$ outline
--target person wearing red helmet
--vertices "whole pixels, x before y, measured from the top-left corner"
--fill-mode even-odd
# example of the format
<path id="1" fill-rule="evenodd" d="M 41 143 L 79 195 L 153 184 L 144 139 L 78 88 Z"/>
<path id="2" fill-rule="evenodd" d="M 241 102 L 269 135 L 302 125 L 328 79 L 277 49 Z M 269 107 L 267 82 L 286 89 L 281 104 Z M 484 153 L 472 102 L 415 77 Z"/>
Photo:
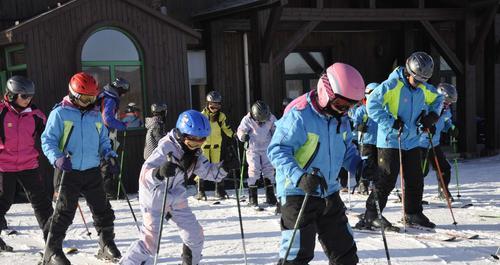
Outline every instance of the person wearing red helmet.
<path id="1" fill-rule="evenodd" d="M 277 193 L 281 203 L 281 240 L 279 254 L 280 260 L 278 264 L 308 264 L 314 257 L 316 234 L 331 264 L 354 264 L 358 262 L 357 249 L 345 212 L 345 207 L 339 195 L 340 185 L 336 177 L 342 167 L 354 174 L 361 169 L 362 164 L 358 151 L 352 141 L 352 135 L 347 111 L 363 98 L 365 85 L 362 77 L 356 69 L 349 65 L 341 63 L 335 63 L 329 67 L 319 80 L 317 88 L 297 98 L 288 105 L 282 118 L 276 122 L 276 129 L 266 153 L 276 170 L 276 179 Z M 304 203 L 304 213 L 299 216 L 299 210 Z M 295 224 L 299 224 L 298 229 L 294 230 Z"/>
<path id="2" fill-rule="evenodd" d="M 108 200 L 106 199 L 99 167 L 101 159 L 109 160 L 114 166 L 110 170 L 118 170 L 115 159 L 117 155 L 111 148 L 108 132 L 95 101 L 99 91 L 96 80 L 89 74 L 81 72 L 74 75 L 69 82 L 69 93 L 61 102 L 56 105 L 49 115 L 46 127 L 41 137 L 42 149 L 49 161 L 55 168 L 54 176 L 56 188 L 61 187 L 53 216 L 49 219 L 49 224 L 52 223 L 44 257 L 43 264 L 71 264 L 62 251 L 62 244 L 67 229 L 73 221 L 80 193 L 84 196 L 91 210 L 94 221 L 94 225 L 98 233 L 100 246 L 97 257 L 102 259 L 113 260 L 120 258 L 121 254 L 114 242 L 114 223 L 115 215 Z M 65 177 L 61 178 L 63 171 Z"/>
<path id="3" fill-rule="evenodd" d="M 39 226 L 46 234 L 47 229 L 46 225 L 47 221 L 52 214 L 53 210 L 49 197 L 44 188 L 44 181 L 40 176 L 38 171 L 39 165 L 39 152 L 36 146 L 37 139 L 43 131 L 45 125 L 46 117 L 32 102 L 35 92 L 35 86 L 33 82 L 24 76 L 13 76 L 7 80 L 4 100 L 0 102 L 0 231 L 7 229 L 7 223 L 5 217 L 13 202 L 16 190 L 16 184 L 20 183 L 33 207 Z M 0 237 L 0 252 L 5 251 L 12 251 L 12 247 L 8 246 Z"/>

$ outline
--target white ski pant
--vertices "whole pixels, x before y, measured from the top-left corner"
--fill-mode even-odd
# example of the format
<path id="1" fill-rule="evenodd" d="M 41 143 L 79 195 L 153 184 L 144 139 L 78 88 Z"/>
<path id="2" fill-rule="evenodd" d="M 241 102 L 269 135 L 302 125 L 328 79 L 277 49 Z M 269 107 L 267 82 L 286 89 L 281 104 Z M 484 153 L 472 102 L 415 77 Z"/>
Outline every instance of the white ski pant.
<path id="1" fill-rule="evenodd" d="M 161 215 L 165 184 L 163 183 L 150 190 L 139 184 L 139 201 L 143 218 L 140 239 L 134 242 L 129 248 L 121 260 L 119 264 L 126 265 L 137 265 L 142 263 L 151 264 L 156 251 Z M 192 251 L 192 264 L 198 264 L 201 259 L 201 255 L 204 239 L 203 230 L 189 206 L 186 196 L 186 191 L 184 187 L 177 187 L 168 191 L 166 211 L 171 215 L 170 220 L 178 227 L 180 236 L 183 243 Z M 182 252 L 182 246 L 179 246 L 179 257 Z"/>
<path id="2" fill-rule="evenodd" d="M 248 185 L 255 185 L 256 181 L 260 178 L 261 174 L 264 178 L 268 178 L 274 185 L 275 181 L 274 174 L 274 169 L 267 156 L 265 149 L 260 151 L 254 150 L 246 150 L 246 155 L 248 166 L 248 175 L 249 177 L 247 181 Z"/>

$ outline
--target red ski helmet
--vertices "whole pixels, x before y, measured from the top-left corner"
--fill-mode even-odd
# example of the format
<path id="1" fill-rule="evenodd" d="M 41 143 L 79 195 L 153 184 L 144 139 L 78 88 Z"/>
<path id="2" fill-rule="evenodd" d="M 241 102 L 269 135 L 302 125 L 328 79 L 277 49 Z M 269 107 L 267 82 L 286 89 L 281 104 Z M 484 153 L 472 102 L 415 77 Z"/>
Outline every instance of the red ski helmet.
<path id="1" fill-rule="evenodd" d="M 74 75 L 73 75 L 70 81 L 69 86 L 70 90 L 74 93 L 85 95 L 93 96 L 97 96 L 99 92 L 99 90 L 97 82 L 92 76 L 84 72 L 80 72 Z"/>

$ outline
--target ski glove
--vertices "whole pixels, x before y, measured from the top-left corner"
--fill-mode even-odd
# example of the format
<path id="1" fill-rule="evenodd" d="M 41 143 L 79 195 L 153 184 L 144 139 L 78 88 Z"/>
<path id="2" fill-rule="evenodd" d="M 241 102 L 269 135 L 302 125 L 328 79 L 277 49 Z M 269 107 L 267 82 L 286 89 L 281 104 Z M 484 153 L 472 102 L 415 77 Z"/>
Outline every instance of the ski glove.
<path id="1" fill-rule="evenodd" d="M 362 123 L 357 126 L 357 131 L 360 132 L 367 132 L 368 128 L 368 126 L 364 123 Z"/>
<path id="2" fill-rule="evenodd" d="M 421 123 L 424 130 L 425 131 L 427 131 L 427 129 L 431 129 L 432 126 L 438 121 L 439 117 L 435 112 L 430 112 L 429 114 L 424 116 L 420 119 L 420 123 Z"/>
<path id="3" fill-rule="evenodd" d="M 242 141 L 244 142 L 248 142 L 250 138 L 251 137 L 247 134 L 244 134 L 242 137 Z"/>
<path id="4" fill-rule="evenodd" d="M 109 174 L 114 175 L 118 175 L 120 172 L 120 168 L 117 161 L 115 157 L 111 157 L 106 161 L 108 162 L 108 166 L 107 171 L 108 169 Z"/>
<path id="5" fill-rule="evenodd" d="M 173 177 L 175 177 L 175 171 L 178 166 L 174 163 L 170 161 L 165 161 L 160 167 L 160 168 L 155 170 L 154 175 L 155 177 L 161 181 L 162 181 L 166 178 Z"/>
<path id="6" fill-rule="evenodd" d="M 109 160 L 110 158 L 114 158 L 118 157 L 118 155 L 115 151 L 111 150 L 109 151 L 106 153 L 105 152 L 104 158 L 105 160 Z"/>
<path id="7" fill-rule="evenodd" d="M 321 178 L 320 176 L 309 173 L 304 173 L 299 180 L 298 185 L 299 189 L 300 188 L 306 193 L 310 194 L 316 191 L 321 182 Z"/>
<path id="8" fill-rule="evenodd" d="M 393 128 L 399 131 L 400 130 L 403 128 L 404 124 L 404 123 L 401 118 L 401 117 L 398 116 L 396 120 L 394 122 L 392 128 Z"/>
<path id="9" fill-rule="evenodd" d="M 57 159 L 54 164 L 56 168 L 57 168 L 63 171 L 67 171 L 67 172 L 72 170 L 72 166 L 71 159 L 68 157 L 64 156 Z"/>

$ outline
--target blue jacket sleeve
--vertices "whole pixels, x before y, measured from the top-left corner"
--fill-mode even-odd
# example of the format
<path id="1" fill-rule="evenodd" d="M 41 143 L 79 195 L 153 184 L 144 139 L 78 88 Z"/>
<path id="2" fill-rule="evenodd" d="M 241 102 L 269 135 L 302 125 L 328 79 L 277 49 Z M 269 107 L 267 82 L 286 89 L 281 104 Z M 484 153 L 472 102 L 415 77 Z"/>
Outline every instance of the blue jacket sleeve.
<path id="1" fill-rule="evenodd" d="M 306 172 L 298 165 L 294 155 L 297 149 L 301 147 L 307 141 L 307 133 L 304 127 L 303 120 L 299 116 L 297 111 L 293 111 L 284 116 L 283 118 L 276 122 L 276 129 L 267 151 L 268 156 L 272 164 L 277 170 L 291 181 L 293 186 L 297 186 L 300 178 Z"/>
<path id="2" fill-rule="evenodd" d="M 59 147 L 59 143 L 62 136 L 63 130 L 63 124 L 62 119 L 58 113 L 57 108 L 50 113 L 44 130 L 41 136 L 41 144 L 42 150 L 44 154 L 48 159 L 51 164 L 54 165 L 55 161 L 59 158 L 65 155 L 60 151 Z"/>
<path id="3" fill-rule="evenodd" d="M 116 104 L 115 100 L 107 98 L 104 98 L 104 104 L 102 112 L 102 118 L 106 127 L 114 129 L 121 131 L 126 130 L 126 124 L 120 121 L 115 118 L 116 113 L 115 112 Z"/>
<path id="4" fill-rule="evenodd" d="M 346 143 L 348 143 L 347 146 L 342 166 L 344 168 L 348 171 L 354 176 L 356 172 L 358 165 L 361 160 L 358 149 L 357 149 L 356 145 L 352 142 L 352 138 L 353 138 L 351 133 L 347 133 Z"/>
<path id="5" fill-rule="evenodd" d="M 112 150 L 109 137 L 108 135 L 109 133 L 107 128 L 105 127 L 107 126 L 101 126 L 103 127 L 100 133 L 99 138 L 99 143 L 100 143 L 99 147 L 99 151 L 102 157 L 105 157 L 106 154 Z M 101 118 L 99 116 L 99 122 L 102 122 Z"/>
<path id="6" fill-rule="evenodd" d="M 365 114 L 365 108 L 364 108 L 361 106 L 355 110 L 355 112 L 353 118 L 354 128 L 355 128 L 359 125 L 363 123 L 363 117 Z"/>
<path id="7" fill-rule="evenodd" d="M 449 110 L 450 109 L 446 110 L 448 115 L 445 115 L 444 119 L 444 123 L 443 132 L 447 132 L 455 127 L 453 124 L 452 118 L 451 118 L 452 116 Z"/>
<path id="8" fill-rule="evenodd" d="M 373 120 L 380 126 L 387 128 L 391 128 L 394 122 L 397 117 L 393 117 L 393 115 L 387 110 L 385 108 L 384 96 L 390 87 L 395 82 L 392 80 L 387 80 L 377 87 L 373 91 L 368 98 L 366 108 L 369 117 Z"/>
<path id="9" fill-rule="evenodd" d="M 429 112 L 431 111 L 436 113 L 439 117 L 439 115 L 441 112 L 444 99 L 443 95 L 439 94 L 434 86 L 428 84 L 427 87 L 430 91 L 436 95 L 436 97 L 433 102 L 432 101 L 429 105 Z"/>

